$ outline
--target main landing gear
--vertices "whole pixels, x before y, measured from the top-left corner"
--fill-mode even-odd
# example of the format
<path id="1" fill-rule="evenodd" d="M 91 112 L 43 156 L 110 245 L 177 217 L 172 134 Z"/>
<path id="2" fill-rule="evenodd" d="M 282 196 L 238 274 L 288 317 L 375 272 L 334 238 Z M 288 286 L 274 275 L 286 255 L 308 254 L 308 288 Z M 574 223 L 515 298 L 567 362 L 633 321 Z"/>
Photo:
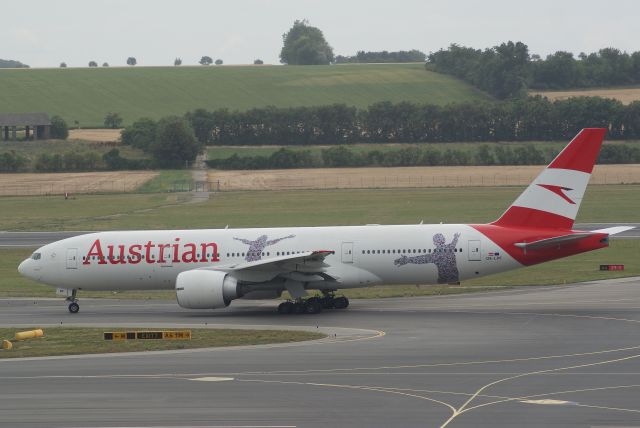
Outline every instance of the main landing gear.
<path id="1" fill-rule="evenodd" d="M 323 309 L 346 309 L 349 305 L 349 299 L 343 296 L 335 297 L 334 293 L 327 293 L 320 297 L 313 297 L 306 299 L 289 300 L 281 303 L 278 307 L 278 312 L 281 314 L 316 314 L 322 312 Z"/>
<path id="2" fill-rule="evenodd" d="M 69 302 L 68 308 L 69 312 L 73 314 L 78 313 L 79 309 L 79 306 L 77 297 L 77 290 L 75 289 L 73 290 L 72 291 L 72 295 L 66 298 L 65 300 Z"/>

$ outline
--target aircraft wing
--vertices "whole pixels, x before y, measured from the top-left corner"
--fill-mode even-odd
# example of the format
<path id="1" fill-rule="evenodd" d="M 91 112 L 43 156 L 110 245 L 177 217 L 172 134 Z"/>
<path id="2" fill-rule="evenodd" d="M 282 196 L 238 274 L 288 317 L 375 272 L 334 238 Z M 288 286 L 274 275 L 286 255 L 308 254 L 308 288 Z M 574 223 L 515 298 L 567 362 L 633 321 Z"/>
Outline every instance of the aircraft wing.
<path id="1" fill-rule="evenodd" d="M 271 280 L 277 276 L 281 276 L 302 281 L 308 281 L 334 279 L 330 277 L 325 273 L 325 269 L 328 265 L 324 261 L 326 257 L 335 253 L 335 251 L 327 250 L 316 250 L 252 261 L 220 266 L 211 266 L 202 269 L 222 271 L 231 273 L 239 280 L 254 282 L 261 282 Z"/>

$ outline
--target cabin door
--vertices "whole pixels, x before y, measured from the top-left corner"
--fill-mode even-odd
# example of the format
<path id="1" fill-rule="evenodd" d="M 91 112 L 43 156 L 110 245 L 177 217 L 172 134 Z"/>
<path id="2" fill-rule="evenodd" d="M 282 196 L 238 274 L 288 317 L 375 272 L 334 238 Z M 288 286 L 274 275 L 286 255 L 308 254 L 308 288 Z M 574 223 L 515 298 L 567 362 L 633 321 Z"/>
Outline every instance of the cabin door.
<path id="1" fill-rule="evenodd" d="M 480 261 L 481 259 L 481 241 L 479 240 L 469 240 L 468 243 L 468 257 L 469 261 Z"/>
<path id="2" fill-rule="evenodd" d="M 343 242 L 342 245 L 342 262 L 345 263 L 353 263 L 353 242 Z"/>
<path id="3" fill-rule="evenodd" d="M 75 248 L 69 248 L 71 249 L 67 249 L 66 256 L 66 268 L 69 269 L 77 269 L 78 264 L 77 261 L 77 249 Z"/>

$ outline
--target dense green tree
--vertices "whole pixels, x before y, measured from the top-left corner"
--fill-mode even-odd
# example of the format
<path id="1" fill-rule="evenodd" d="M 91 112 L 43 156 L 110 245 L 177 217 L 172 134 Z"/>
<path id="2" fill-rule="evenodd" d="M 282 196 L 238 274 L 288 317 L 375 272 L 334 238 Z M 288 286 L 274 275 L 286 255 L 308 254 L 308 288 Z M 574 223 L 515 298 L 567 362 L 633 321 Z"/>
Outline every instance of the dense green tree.
<path id="1" fill-rule="evenodd" d="M 61 68 L 67 68 L 67 66 L 66 62 L 61 62 L 59 66 Z"/>
<path id="2" fill-rule="evenodd" d="M 109 66 L 108 62 L 103 62 L 102 67 L 109 67 Z"/>
<path id="3" fill-rule="evenodd" d="M 223 64 L 223 60 L 221 59 L 216 59 L 215 61 L 215 65 L 221 65 Z"/>
<path id="4" fill-rule="evenodd" d="M 280 60 L 282 64 L 297 65 L 318 65 L 329 64 L 334 61 L 334 57 L 333 50 L 325 39 L 321 30 L 315 27 L 309 26 L 307 20 L 296 20 L 293 26 L 287 33 L 283 34 L 283 46 L 280 53 Z"/>
<path id="5" fill-rule="evenodd" d="M 115 129 L 120 128 L 122 125 L 123 120 L 122 118 L 118 113 L 114 112 L 108 112 L 104 119 L 104 125 L 106 128 Z"/>
<path id="6" fill-rule="evenodd" d="M 196 157 L 203 147 L 198 141 L 195 136 L 193 130 L 188 121 L 181 117 L 170 116 L 162 119 L 158 122 L 156 138 L 149 149 L 159 166 L 163 167 L 182 168 L 186 166 L 186 163 L 194 161 Z"/>
<path id="7" fill-rule="evenodd" d="M 89 67 L 96 67 L 98 66 L 97 62 L 93 61 L 90 61 L 88 64 Z"/>
<path id="8" fill-rule="evenodd" d="M 28 159 L 12 150 L 11 151 L 0 154 L 0 172 L 18 172 L 24 169 L 28 165 L 29 161 Z"/>
<path id="9" fill-rule="evenodd" d="M 51 120 L 50 136 L 54 139 L 67 139 L 68 135 L 69 135 L 67 123 L 59 116 L 52 116 L 50 120 Z"/>
<path id="10" fill-rule="evenodd" d="M 182 65 L 182 59 L 180 58 L 175 58 L 174 62 L 174 66 L 178 66 Z"/>
<path id="11" fill-rule="evenodd" d="M 345 56 L 339 55 L 335 57 L 335 63 L 400 63 L 423 62 L 426 60 L 426 55 L 422 52 L 416 49 L 408 51 L 397 51 L 393 52 L 383 51 L 378 52 L 364 51 L 358 51 L 355 56 Z"/>
<path id="12" fill-rule="evenodd" d="M 137 61 L 135 57 L 128 57 L 126 62 L 128 66 L 133 66 L 137 65 Z"/>
<path id="13" fill-rule="evenodd" d="M 195 136 L 202 145 L 210 144 L 212 139 L 213 129 L 215 126 L 214 114 L 204 109 L 197 109 L 192 112 L 189 112 L 184 116 L 189 123 L 194 131 Z"/>
<path id="14" fill-rule="evenodd" d="M 208 56 L 202 56 L 199 62 L 200 65 L 211 65 L 213 62 L 212 58 Z"/>
<path id="15" fill-rule="evenodd" d="M 260 65 L 264 64 L 263 60 L 259 59 L 255 59 L 253 63 L 255 65 Z"/>
<path id="16" fill-rule="evenodd" d="M 147 118 L 141 118 L 123 130 L 121 136 L 122 143 L 145 151 L 149 151 L 149 149 L 156 137 L 157 123 L 151 119 Z"/>
<path id="17" fill-rule="evenodd" d="M 532 86 L 542 89 L 556 89 L 572 87 L 576 87 L 582 79 L 580 78 L 578 64 L 570 52 L 559 51 L 547 56 L 546 60 L 542 61 L 536 61 L 532 63 L 533 82 Z"/>

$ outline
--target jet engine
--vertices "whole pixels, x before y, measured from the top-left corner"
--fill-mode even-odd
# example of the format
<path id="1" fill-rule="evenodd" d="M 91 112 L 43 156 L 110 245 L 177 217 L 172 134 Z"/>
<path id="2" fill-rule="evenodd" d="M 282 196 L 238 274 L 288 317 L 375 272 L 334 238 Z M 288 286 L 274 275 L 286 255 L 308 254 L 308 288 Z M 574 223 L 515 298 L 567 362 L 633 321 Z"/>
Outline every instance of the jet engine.
<path id="1" fill-rule="evenodd" d="M 177 275 L 176 282 L 176 295 L 178 304 L 183 308 L 196 309 L 214 309 L 228 306 L 231 300 L 241 297 L 236 278 L 224 272 L 208 270 L 188 270 Z"/>

